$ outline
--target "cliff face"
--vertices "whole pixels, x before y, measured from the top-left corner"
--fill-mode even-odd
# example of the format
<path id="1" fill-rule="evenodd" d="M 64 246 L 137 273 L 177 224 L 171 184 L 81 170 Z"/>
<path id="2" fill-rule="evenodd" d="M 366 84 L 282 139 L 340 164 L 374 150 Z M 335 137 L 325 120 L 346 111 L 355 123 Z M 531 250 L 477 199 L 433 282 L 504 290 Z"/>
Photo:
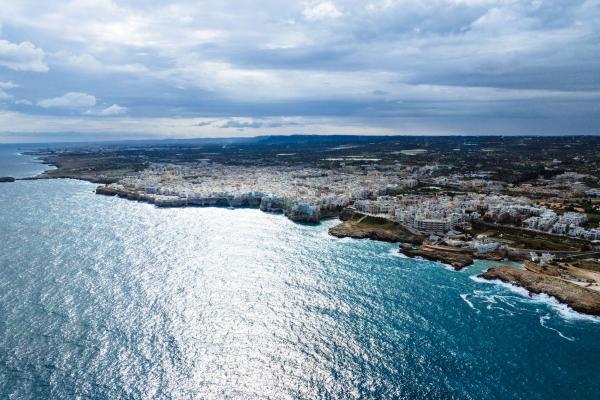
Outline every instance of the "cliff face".
<path id="1" fill-rule="evenodd" d="M 263 197 L 260 202 L 259 207 L 261 211 L 268 212 L 283 212 L 287 207 L 284 200 L 282 199 L 266 197 Z"/>
<path id="2" fill-rule="evenodd" d="M 573 310 L 592 315 L 600 316 L 600 293 L 556 277 L 519 269 L 508 266 L 501 266 L 492 268 L 479 277 L 491 280 L 497 279 L 517 285 L 524 288 L 533 293 L 545 293 L 554 297 L 559 301 L 570 306 Z"/>
<path id="3" fill-rule="evenodd" d="M 258 208 L 263 211 L 268 212 L 284 213 L 286 217 L 295 222 L 312 223 L 319 223 L 321 219 L 334 217 L 338 215 L 341 210 L 337 207 L 325 207 L 291 204 L 291 200 L 257 196 L 229 196 L 225 197 L 187 198 L 175 196 L 160 196 L 108 185 L 105 185 L 96 187 L 96 194 L 111 196 L 117 196 L 123 198 L 151 203 L 159 207 L 184 207 L 188 206 L 211 207 L 241 207 Z"/>

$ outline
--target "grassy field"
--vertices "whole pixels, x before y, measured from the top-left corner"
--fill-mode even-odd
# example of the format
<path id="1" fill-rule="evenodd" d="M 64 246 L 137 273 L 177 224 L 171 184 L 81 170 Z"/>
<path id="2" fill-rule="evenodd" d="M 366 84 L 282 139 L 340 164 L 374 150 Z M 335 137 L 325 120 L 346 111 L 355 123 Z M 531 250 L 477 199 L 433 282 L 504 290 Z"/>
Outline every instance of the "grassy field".
<path id="1" fill-rule="evenodd" d="M 372 216 L 366 216 L 363 214 L 355 212 L 351 220 L 353 224 L 363 227 L 371 227 L 388 230 L 392 232 L 409 232 L 402 225 L 398 223 L 385 218 Z"/>
<path id="2" fill-rule="evenodd" d="M 509 227 L 484 225 L 485 224 L 474 224 L 473 229 L 470 233 L 475 235 L 482 234 L 515 248 L 524 249 L 546 250 L 557 251 L 578 251 L 587 250 L 591 247 L 588 241 L 559 236 L 551 235 L 540 232 L 534 232 L 522 229 Z"/>
<path id="3" fill-rule="evenodd" d="M 600 262 L 594 259 L 586 259 L 584 260 L 579 260 L 571 261 L 568 263 L 572 265 L 572 266 L 580 268 L 597 272 L 600 272 Z"/>

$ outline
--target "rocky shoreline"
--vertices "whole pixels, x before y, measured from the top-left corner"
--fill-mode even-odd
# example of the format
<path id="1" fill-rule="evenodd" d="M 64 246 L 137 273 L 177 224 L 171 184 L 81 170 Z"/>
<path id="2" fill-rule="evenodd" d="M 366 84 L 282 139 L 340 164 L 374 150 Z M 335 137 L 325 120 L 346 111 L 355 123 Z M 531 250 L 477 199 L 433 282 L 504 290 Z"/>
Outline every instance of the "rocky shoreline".
<path id="1" fill-rule="evenodd" d="M 0 177 L 0 183 L 10 183 L 15 182 L 16 179 L 13 177 Z"/>
<path id="2" fill-rule="evenodd" d="M 322 207 L 314 209 L 307 209 L 295 207 L 287 201 L 276 199 L 266 196 L 242 196 L 238 197 L 232 196 L 197 198 L 185 198 L 170 196 L 159 196 L 122 189 L 117 188 L 113 186 L 103 185 L 96 188 L 96 194 L 108 196 L 117 196 L 121 198 L 149 203 L 161 208 L 180 207 L 213 207 L 252 208 L 259 209 L 264 212 L 281 213 L 294 222 L 317 224 L 323 219 L 334 218 L 338 217 L 342 209 L 340 208 L 328 208 Z"/>
<path id="3" fill-rule="evenodd" d="M 318 223 L 321 219 L 339 217 L 343 222 L 328 229 L 330 235 L 340 238 L 348 237 L 358 239 L 368 239 L 401 244 L 399 252 L 410 257 L 418 257 L 451 265 L 457 272 L 473 264 L 476 259 L 484 259 L 496 261 L 506 260 L 523 261 L 522 256 L 508 252 L 495 252 L 482 254 L 470 249 L 428 244 L 424 236 L 410 230 L 398 223 L 385 218 L 371 216 L 347 208 L 332 210 L 318 210 L 317 215 L 304 215 L 292 212 L 286 204 L 267 197 L 261 198 L 255 197 L 235 198 L 221 197 L 217 198 L 195 199 L 166 198 L 123 190 L 104 185 L 97 187 L 96 194 L 113 196 L 150 203 L 160 207 L 208 206 L 257 208 L 265 212 L 282 213 L 291 220 L 299 222 Z M 494 267 L 479 276 L 485 279 L 508 282 L 524 288 L 533 293 L 545 293 L 570 306 L 573 310 L 587 314 L 600 316 L 600 293 L 559 278 L 536 272 L 507 266 Z"/>
<path id="4" fill-rule="evenodd" d="M 68 178 L 85 180 L 94 183 L 103 183 L 95 191 L 98 195 L 113 196 L 153 204 L 158 207 L 186 207 L 191 206 L 212 207 L 255 208 L 265 212 L 283 213 L 290 220 L 303 223 L 318 223 L 325 218 L 340 218 L 343 222 L 330 228 L 328 233 L 339 238 L 348 237 L 358 239 L 368 239 L 401 244 L 399 252 L 410 257 L 418 257 L 451 265 L 457 272 L 472 264 L 477 259 L 500 261 L 508 259 L 522 262 L 522 255 L 496 252 L 482 254 L 469 249 L 443 246 L 430 244 L 423 235 L 389 219 L 363 214 L 351 208 L 319 209 L 308 211 L 294 209 L 284 201 L 267 197 L 254 197 L 250 196 L 236 197 L 217 197 L 192 199 L 155 195 L 132 191 L 108 185 L 116 180 L 104 177 L 60 174 L 43 174 L 27 179 L 45 179 Z M 600 292 L 592 290 L 557 277 L 531 270 L 524 270 L 506 266 L 494 267 L 479 276 L 485 279 L 508 282 L 524 288 L 533 293 L 545 293 L 570 306 L 573 310 L 587 314 L 600 316 Z M 0 182 L 15 182 L 13 177 L 0 177 Z"/>
<path id="5" fill-rule="evenodd" d="M 190 206 L 211 207 L 257 208 L 265 212 L 281 213 L 291 220 L 306 223 L 317 223 L 326 218 L 340 218 L 343 222 L 330 228 L 328 233 L 339 238 L 348 237 L 359 239 L 368 239 L 401 244 L 399 252 L 410 257 L 419 257 L 433 261 L 438 261 L 451 266 L 457 271 L 473 264 L 476 259 L 484 259 L 498 261 L 505 259 L 522 260 L 514 255 L 495 253 L 480 254 L 470 249 L 450 247 L 430 244 L 426 241 L 424 236 L 388 219 L 364 214 L 348 208 L 330 209 L 319 209 L 317 213 L 309 215 L 296 212 L 290 209 L 288 204 L 266 197 L 247 197 L 239 198 L 225 197 L 198 199 L 189 199 L 161 197 L 148 194 L 125 190 L 106 185 L 96 187 L 96 194 L 108 196 L 117 196 L 125 199 L 144 202 L 160 207 L 186 207 Z M 589 289 L 557 277 L 534 271 L 506 266 L 492 268 L 479 276 L 488 280 L 498 280 L 522 287 L 532 293 L 544 293 L 554 297 L 560 302 L 566 304 L 575 311 L 591 315 L 600 316 L 600 292 Z M 40 176 L 33 179 L 47 179 L 56 177 Z M 3 180 L 8 183 L 14 180 Z"/>
<path id="6" fill-rule="evenodd" d="M 419 248 L 414 248 L 408 245 L 404 245 L 400 247 L 400 253 L 412 258 L 419 257 L 432 261 L 438 261 L 452 266 L 454 270 L 459 271 L 468 266 L 473 264 L 475 258 L 475 254 L 473 250 L 438 246 L 424 244 Z"/>
<path id="7" fill-rule="evenodd" d="M 348 237 L 356 239 L 368 239 L 394 243 L 404 242 L 405 243 L 420 244 L 424 240 L 423 236 L 410 231 L 400 224 L 384 218 L 369 216 L 354 211 L 349 219 L 329 229 L 329 234 L 336 237 L 341 238 Z M 340 218 L 346 218 L 348 214 L 347 210 L 340 213 Z"/>
<path id="8" fill-rule="evenodd" d="M 535 294 L 544 293 L 554 297 L 560 302 L 566 304 L 574 310 L 583 313 L 591 315 L 600 316 L 600 292 L 594 291 L 557 277 L 538 273 L 508 266 L 500 266 L 491 268 L 479 277 L 489 280 L 498 280 L 516 285 L 522 287 Z"/>

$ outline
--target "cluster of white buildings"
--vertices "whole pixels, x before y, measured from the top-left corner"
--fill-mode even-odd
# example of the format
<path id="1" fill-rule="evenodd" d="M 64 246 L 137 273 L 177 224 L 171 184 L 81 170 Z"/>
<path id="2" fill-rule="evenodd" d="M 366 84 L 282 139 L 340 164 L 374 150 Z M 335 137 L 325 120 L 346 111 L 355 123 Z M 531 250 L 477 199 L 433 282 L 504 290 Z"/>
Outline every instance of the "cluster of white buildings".
<path id="1" fill-rule="evenodd" d="M 440 233 L 445 232 L 479 219 L 480 215 L 477 211 L 480 207 L 480 203 L 484 196 L 478 195 L 451 196 L 441 196 L 427 197 L 421 196 L 406 196 L 402 197 L 388 196 L 381 196 L 374 200 L 363 200 L 355 201 L 354 206 L 357 210 L 372 214 L 384 214 L 388 217 L 407 226 L 412 227 L 423 232 Z"/>
<path id="2" fill-rule="evenodd" d="M 430 179 L 432 184 L 447 187 L 454 189 L 466 191 L 489 192 L 499 192 L 507 185 L 503 182 L 496 181 L 489 179 L 485 179 L 471 175 L 457 174 L 453 174 L 449 176 L 441 176 Z"/>
<path id="3" fill-rule="evenodd" d="M 585 214 L 570 212 L 559 215 L 551 209 L 533 204 L 528 198 L 503 195 L 474 193 L 452 196 L 423 196 L 417 195 L 393 196 L 389 194 L 417 186 L 421 178 L 428 182 L 447 186 L 459 185 L 478 189 L 496 189 L 499 183 L 472 176 L 430 177 L 431 170 L 422 167 L 416 170 L 398 165 L 383 169 L 347 166 L 339 170 L 300 167 L 238 166 L 223 165 L 204 161 L 190 164 L 155 164 L 137 174 L 123 178 L 119 183 L 111 185 L 116 189 L 150 196 L 157 205 L 183 205 L 188 204 L 211 205 L 215 199 L 222 200 L 231 205 L 259 205 L 268 209 L 281 209 L 306 215 L 317 215 L 321 210 L 338 209 L 351 205 L 361 212 L 385 216 L 422 232 L 444 233 L 481 219 L 490 222 L 520 226 L 530 229 L 593 240 L 600 240 L 600 230 L 584 228 L 586 220 Z"/>
<path id="4" fill-rule="evenodd" d="M 587 218 L 585 214 L 576 212 L 566 212 L 561 215 L 550 209 L 540 206 L 535 206 L 524 203 L 510 203 L 496 206 L 491 208 L 486 212 L 485 217 L 492 221 L 502 223 L 511 223 L 517 225 L 520 223 L 525 228 L 544 232 L 583 238 L 590 240 L 600 240 L 600 229 L 587 229 L 582 226 L 587 223 Z"/>
<path id="5" fill-rule="evenodd" d="M 280 205 L 284 204 L 286 209 L 309 213 L 313 210 L 344 207 L 360 200 L 377 197 L 401 188 L 417 186 L 417 180 L 409 178 L 406 171 L 382 171 L 375 169 L 347 168 L 337 171 L 301 167 L 231 166 L 205 162 L 185 164 L 155 164 L 137 174 L 123 178 L 119 183 L 111 185 L 116 188 L 152 196 L 156 204 L 205 204 L 206 199 L 226 199 L 231 202 L 238 202 L 242 200 L 261 201 Z"/>
<path id="6" fill-rule="evenodd" d="M 581 237 L 590 240 L 600 240 L 600 229 L 586 229 L 582 226 L 588 221 L 584 214 L 573 212 L 566 212 L 558 218 L 557 222 L 553 226 L 552 231 L 557 234 L 573 236 L 574 237 Z"/>
<path id="7" fill-rule="evenodd" d="M 478 220 L 481 217 L 478 211 L 479 205 L 479 196 L 464 195 L 451 197 L 445 196 L 438 196 L 426 198 L 419 196 L 411 196 L 401 200 L 401 206 L 394 210 L 394 217 L 397 221 L 423 232 L 446 232 L 460 226 L 464 226 L 474 220 Z"/>

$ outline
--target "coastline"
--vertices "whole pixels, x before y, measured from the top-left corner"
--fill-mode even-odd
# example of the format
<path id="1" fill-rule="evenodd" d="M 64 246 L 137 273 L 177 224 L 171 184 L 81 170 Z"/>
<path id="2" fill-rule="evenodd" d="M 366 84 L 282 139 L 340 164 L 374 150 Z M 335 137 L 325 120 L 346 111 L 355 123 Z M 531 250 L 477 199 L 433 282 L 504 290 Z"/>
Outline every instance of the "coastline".
<path id="1" fill-rule="evenodd" d="M 589 293 L 593 291 L 568 282 L 559 282 L 548 280 L 546 276 L 525 270 L 523 266 L 516 268 L 502 265 L 502 260 L 524 261 L 518 258 L 506 258 L 506 254 L 480 254 L 471 250 L 429 245 L 424 243 L 424 237 L 415 235 L 392 221 L 342 209 L 330 218 L 339 217 L 341 222 L 328 229 L 328 234 L 340 238 L 366 239 L 401 244 L 398 252 L 412 258 L 420 258 L 441 263 L 459 272 L 479 260 L 493 261 L 497 264 L 478 276 L 491 282 L 498 280 L 524 288 L 531 294 L 545 293 L 576 312 L 587 315 L 600 316 L 600 293 Z M 128 191 L 117 190 L 103 186 L 97 186 L 96 194 L 111 196 L 153 204 L 158 207 L 214 207 L 251 208 L 272 213 L 281 213 L 294 222 L 318 224 L 321 219 L 307 219 L 303 217 L 292 216 L 282 207 L 274 207 L 257 198 L 232 200 L 227 198 L 215 198 L 201 199 L 193 203 L 176 199 L 162 203 L 152 196 Z M 418 249 L 411 245 L 421 245 Z"/>
<path id="2" fill-rule="evenodd" d="M 588 315 L 600 316 L 600 293 L 577 285 L 564 279 L 536 273 L 524 269 L 520 269 L 504 265 L 490 268 L 478 277 L 491 281 L 498 280 L 502 282 L 509 283 L 525 289 L 531 294 L 539 294 L 543 293 L 556 298 L 558 302 L 565 304 L 575 311 Z"/>
<path id="3" fill-rule="evenodd" d="M 159 208 L 186 207 L 253 208 L 264 212 L 282 214 L 292 221 L 300 223 L 319 224 L 321 220 L 339 218 L 341 222 L 328 229 L 328 234 L 340 238 L 366 239 L 401 244 L 398 252 L 412 258 L 416 257 L 439 262 L 458 271 L 473 264 L 476 260 L 488 260 L 499 262 L 503 260 L 522 261 L 499 254 L 480 254 L 476 252 L 441 246 L 433 246 L 426 243 L 424 236 L 411 231 L 389 219 L 366 215 L 351 209 L 340 207 L 334 209 L 321 207 L 316 213 L 299 212 L 290 208 L 289 204 L 274 201 L 266 196 L 249 197 L 243 196 L 238 198 L 230 196 L 189 199 L 171 196 L 159 196 L 122 189 L 107 185 L 119 180 L 102 178 L 96 175 L 66 174 L 60 171 L 60 165 L 49 161 L 43 157 L 38 157 L 39 163 L 51 167 L 35 176 L 16 179 L 18 180 L 74 179 L 102 185 L 96 187 L 95 193 L 99 195 L 110 196 L 152 204 Z M 479 276 L 490 281 L 499 280 L 522 287 L 532 293 L 544 293 L 554 297 L 562 304 L 572 307 L 575 311 L 590 315 L 599 315 L 597 310 L 579 306 L 576 298 L 561 295 L 561 287 L 545 286 L 541 289 L 537 286 L 516 279 L 514 274 L 503 275 L 504 279 L 494 276 L 500 267 L 492 266 L 489 270 Z M 588 289 L 579 287 L 575 296 L 587 296 Z M 414 245 L 421 246 L 415 249 Z"/>
<path id="4" fill-rule="evenodd" d="M 332 208 L 328 208 L 322 207 L 317 209 L 295 208 L 290 201 L 283 201 L 275 200 L 267 196 L 260 195 L 254 196 L 232 196 L 212 197 L 186 198 L 171 196 L 162 196 L 116 188 L 103 185 L 96 188 L 95 193 L 99 195 L 110 196 L 115 196 L 126 199 L 148 203 L 160 208 L 197 207 L 249 208 L 259 209 L 264 212 L 284 214 L 291 221 L 303 223 L 316 224 L 325 219 L 337 218 L 342 210 L 342 207 Z"/>
<path id="5" fill-rule="evenodd" d="M 421 244 L 424 239 L 423 235 L 411 231 L 404 226 L 391 220 L 384 218 L 372 216 L 365 214 L 346 208 L 339 215 L 341 223 L 332 227 L 328 231 L 330 235 L 340 238 L 348 237 L 355 239 L 367 239 L 395 243 L 402 243 Z"/>

